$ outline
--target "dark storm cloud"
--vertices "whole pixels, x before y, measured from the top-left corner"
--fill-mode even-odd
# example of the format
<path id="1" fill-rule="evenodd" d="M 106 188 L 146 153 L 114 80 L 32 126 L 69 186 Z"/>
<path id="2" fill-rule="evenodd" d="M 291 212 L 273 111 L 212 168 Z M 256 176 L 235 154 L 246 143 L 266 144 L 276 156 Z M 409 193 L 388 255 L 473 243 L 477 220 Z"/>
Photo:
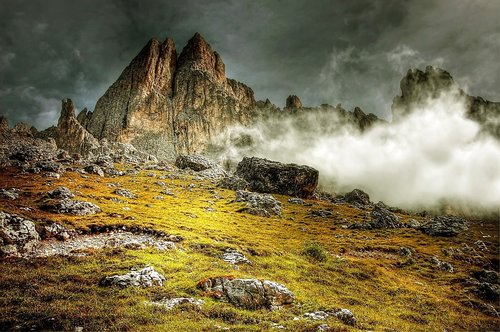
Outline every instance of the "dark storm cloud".
<path id="1" fill-rule="evenodd" d="M 367 111 L 387 117 L 392 97 L 398 93 L 399 80 L 410 66 L 441 65 L 452 72 L 458 81 L 474 94 L 499 100 L 500 73 L 498 59 L 500 52 L 500 3 L 496 1 L 429 1 L 230 1 L 125 1 L 33 1 L 5 0 L 0 3 L 0 113 L 8 115 L 11 125 L 21 120 L 44 128 L 56 122 L 61 98 L 72 97 L 79 108 L 93 108 L 98 99 L 151 36 L 163 39 L 168 36 L 174 38 L 179 52 L 194 32 L 199 31 L 223 57 L 228 75 L 251 86 L 259 99 L 269 98 L 281 107 L 288 94 L 298 94 L 306 105 L 333 104 L 341 103 L 350 108 L 357 104 Z"/>

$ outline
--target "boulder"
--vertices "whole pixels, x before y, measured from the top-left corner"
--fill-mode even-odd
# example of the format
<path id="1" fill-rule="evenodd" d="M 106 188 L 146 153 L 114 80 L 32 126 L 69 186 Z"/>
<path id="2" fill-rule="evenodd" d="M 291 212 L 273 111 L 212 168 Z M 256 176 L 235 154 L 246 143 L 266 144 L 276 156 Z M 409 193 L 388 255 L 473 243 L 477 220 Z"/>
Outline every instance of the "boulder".
<path id="1" fill-rule="evenodd" d="M 220 167 L 208 159 L 200 155 L 196 154 L 190 154 L 188 155 L 179 155 L 175 162 L 175 166 L 181 169 L 190 169 L 198 172 L 210 169 Z"/>
<path id="2" fill-rule="evenodd" d="M 463 231 L 468 229 L 467 221 L 463 218 L 452 216 L 436 216 L 429 221 L 420 226 L 420 230 L 424 233 L 433 236 L 444 236 L 448 237 L 455 236 Z"/>
<path id="3" fill-rule="evenodd" d="M 127 198 L 137 198 L 137 197 L 134 193 L 127 189 L 120 188 L 116 188 L 113 193 L 120 196 Z"/>
<path id="4" fill-rule="evenodd" d="M 371 222 L 372 228 L 380 229 L 384 229 L 399 228 L 404 227 L 404 225 L 395 214 L 386 209 L 375 206 L 371 213 Z"/>
<path id="5" fill-rule="evenodd" d="M 208 293 L 214 297 L 224 300 L 238 307 L 249 309 L 269 308 L 269 309 L 293 303 L 294 301 L 294 294 L 283 285 L 278 283 L 266 280 L 250 279 L 233 279 L 229 277 L 216 277 L 203 280 L 198 283 L 198 288 Z"/>
<path id="6" fill-rule="evenodd" d="M 239 211 L 255 215 L 267 217 L 271 217 L 272 215 L 281 216 L 281 203 L 277 200 L 270 194 L 262 194 L 251 192 L 239 190 L 236 193 L 235 202 L 246 202 L 246 206 Z"/>
<path id="7" fill-rule="evenodd" d="M 223 253 L 222 258 L 222 260 L 231 264 L 236 265 L 242 263 L 247 264 L 251 264 L 251 262 L 241 253 L 233 249 L 229 248 Z"/>
<path id="8" fill-rule="evenodd" d="M 47 192 L 47 196 L 50 198 L 57 199 L 70 199 L 75 197 L 75 196 L 68 188 L 63 186 L 60 186 L 55 189 Z"/>
<path id="9" fill-rule="evenodd" d="M 370 199 L 368 194 L 359 189 L 355 189 L 350 192 L 344 195 L 344 201 L 348 203 L 353 205 L 362 207 L 366 205 L 370 205 L 371 204 Z"/>
<path id="10" fill-rule="evenodd" d="M 382 208 L 376 205 L 370 214 L 371 218 L 370 222 L 366 222 L 356 223 L 349 226 L 349 228 L 356 229 L 387 229 L 402 228 L 406 226 L 402 223 L 396 215 L 386 209 Z"/>
<path id="11" fill-rule="evenodd" d="M 218 186 L 222 188 L 233 190 L 235 191 L 240 190 L 247 190 L 249 185 L 248 182 L 241 178 L 237 176 L 228 176 L 223 178 L 218 182 Z"/>
<path id="12" fill-rule="evenodd" d="M 69 239 L 73 236 L 75 232 L 69 230 L 65 227 L 60 224 L 53 222 L 43 227 L 42 230 L 41 234 L 44 239 L 50 238 L 54 238 L 61 241 L 65 241 Z"/>
<path id="13" fill-rule="evenodd" d="M 203 300 L 197 300 L 193 298 L 189 298 L 181 297 L 182 298 L 163 299 L 159 301 L 150 302 L 151 305 L 159 306 L 164 308 L 168 310 L 171 310 L 179 306 L 188 304 L 191 305 L 195 306 L 199 308 L 205 303 Z"/>
<path id="14" fill-rule="evenodd" d="M 303 198 L 307 198 L 312 196 L 318 184 L 318 180 L 319 172 L 314 168 L 307 166 L 302 166 L 294 164 L 286 164 L 254 157 L 249 158 L 245 157 L 238 165 L 235 174 L 249 183 L 249 189 L 256 192 L 265 193 L 274 193 Z"/>
<path id="15" fill-rule="evenodd" d="M 10 188 L 12 189 L 0 189 L 0 198 L 4 198 L 12 200 L 15 200 L 19 198 L 19 190 L 14 188 Z"/>
<path id="16" fill-rule="evenodd" d="M 104 173 L 103 169 L 99 166 L 94 164 L 89 165 L 85 166 L 84 171 L 90 174 L 95 174 L 101 177 L 104 177 Z"/>
<path id="17" fill-rule="evenodd" d="M 40 240 L 40 236 L 36 230 L 33 222 L 18 216 L 11 215 L 0 211 L 0 255 L 18 255 L 32 250 Z"/>
<path id="18" fill-rule="evenodd" d="M 67 199 L 55 200 L 48 200 L 42 204 L 41 208 L 47 211 L 57 213 L 61 213 L 81 216 L 95 214 L 101 212 L 100 207 L 93 203 L 89 202 L 70 199 L 66 198 Z"/>
<path id="19" fill-rule="evenodd" d="M 159 273 L 152 267 L 146 267 L 141 270 L 134 270 L 126 274 L 122 275 L 117 275 L 106 277 L 100 281 L 101 286 L 108 286 L 131 287 L 129 286 L 138 287 L 144 287 L 142 288 L 157 286 L 162 286 L 166 279 L 164 276 Z"/>

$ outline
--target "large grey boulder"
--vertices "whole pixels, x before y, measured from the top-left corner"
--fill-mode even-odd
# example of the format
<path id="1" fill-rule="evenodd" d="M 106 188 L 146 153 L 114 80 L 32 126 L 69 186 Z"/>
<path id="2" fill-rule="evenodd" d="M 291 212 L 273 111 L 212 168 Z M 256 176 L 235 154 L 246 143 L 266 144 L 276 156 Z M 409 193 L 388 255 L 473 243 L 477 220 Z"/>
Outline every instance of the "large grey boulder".
<path id="1" fill-rule="evenodd" d="M 246 202 L 246 206 L 239 211 L 255 215 L 267 217 L 271 217 L 272 215 L 281 216 L 281 203 L 277 200 L 270 194 L 262 194 L 251 192 L 239 190 L 236 193 L 235 202 Z"/>
<path id="2" fill-rule="evenodd" d="M 468 229 L 467 221 L 463 218 L 452 216 L 436 216 L 429 221 L 420 226 L 420 230 L 424 233 L 433 236 L 444 236 L 448 237 L 455 236 L 464 231 Z"/>
<path id="3" fill-rule="evenodd" d="M 278 283 L 266 280 L 250 279 L 233 279 L 226 277 L 216 277 L 203 280 L 198 283 L 198 288 L 211 294 L 236 306 L 247 309 L 269 308 L 269 309 L 293 303 L 294 301 L 294 294 L 283 285 Z"/>
<path id="4" fill-rule="evenodd" d="M 60 186 L 55 189 L 47 192 L 47 196 L 50 198 L 57 199 L 70 199 L 75 197 L 75 196 L 68 188 L 63 186 Z"/>
<path id="5" fill-rule="evenodd" d="M 18 255 L 32 250 L 40 240 L 40 236 L 36 230 L 34 223 L 21 217 L 8 214 L 0 211 L 0 255 Z"/>
<path id="6" fill-rule="evenodd" d="M 103 286 L 108 286 L 131 287 L 129 286 L 138 287 L 144 287 L 142 288 L 157 286 L 162 286 L 166 279 L 164 276 L 159 273 L 152 267 L 146 267 L 142 269 L 137 271 L 132 271 L 126 274 L 122 275 L 117 275 L 106 277 L 99 282 Z"/>
<path id="7" fill-rule="evenodd" d="M 370 222 L 366 222 L 356 223 L 349 226 L 349 228 L 356 229 L 392 229 L 405 227 L 404 223 L 402 223 L 396 215 L 388 210 L 379 206 L 375 206 L 370 215 L 371 219 Z"/>
<path id="8" fill-rule="evenodd" d="M 95 214 L 101 212 L 101 208 L 94 203 L 66 198 L 67 199 L 55 200 L 48 200 L 42 204 L 41 208 L 47 211 L 57 213 L 61 213 L 81 216 Z"/>
<path id="9" fill-rule="evenodd" d="M 368 194 L 359 189 L 355 189 L 350 192 L 344 195 L 344 201 L 350 204 L 360 207 L 371 204 L 370 203 L 370 199 Z"/>
<path id="10" fill-rule="evenodd" d="M 312 196 L 318 184 L 318 180 L 319 172 L 315 169 L 308 166 L 292 164 L 287 164 L 254 157 L 250 158 L 246 157 L 238 164 L 235 175 L 245 180 L 249 183 L 249 190 L 262 193 L 276 193 L 296 197 L 307 198 Z"/>

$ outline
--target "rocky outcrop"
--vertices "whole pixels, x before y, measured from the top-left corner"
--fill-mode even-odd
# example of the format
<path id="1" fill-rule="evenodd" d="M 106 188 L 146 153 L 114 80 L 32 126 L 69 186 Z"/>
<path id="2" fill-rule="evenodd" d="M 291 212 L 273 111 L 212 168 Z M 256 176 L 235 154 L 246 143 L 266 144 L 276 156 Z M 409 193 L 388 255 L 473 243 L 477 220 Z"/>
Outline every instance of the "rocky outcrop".
<path id="1" fill-rule="evenodd" d="M 285 108 L 290 109 L 297 109 L 302 108 L 302 103 L 298 96 L 294 95 L 289 95 L 286 100 L 286 104 Z"/>
<path id="2" fill-rule="evenodd" d="M 238 307 L 249 309 L 255 309 L 266 308 L 270 309 L 289 304 L 294 303 L 294 294 L 283 285 L 278 283 L 266 280 L 248 279 L 234 279 L 227 277 L 216 277 L 203 280 L 198 283 L 198 288 L 210 294 L 212 296 L 226 301 Z"/>
<path id="3" fill-rule="evenodd" d="M 142 269 L 137 271 L 132 271 L 126 274 L 122 275 L 116 275 L 107 277 L 101 280 L 100 284 L 103 286 L 136 287 L 144 287 L 142 288 L 157 286 L 162 286 L 166 279 L 164 276 L 159 273 L 152 267 L 146 267 Z"/>
<path id="4" fill-rule="evenodd" d="M 178 57 L 173 40 L 168 38 L 162 43 L 155 39 L 151 40 L 133 60 L 116 81 L 98 101 L 94 112 L 81 112 L 78 117 L 79 121 L 98 139 L 106 138 L 112 141 L 128 142 L 143 150 L 166 156 L 175 152 L 191 153 L 203 150 L 211 139 L 229 125 L 248 122 L 250 117 L 250 111 L 254 106 L 255 102 L 252 90 L 243 84 L 227 78 L 225 74 L 225 66 L 219 54 L 213 51 L 208 43 L 198 33 L 191 38 Z"/>
<path id="5" fill-rule="evenodd" d="M 465 93 L 453 79 L 450 73 L 442 69 L 429 66 L 423 71 L 413 68 L 408 71 L 406 75 L 400 82 L 401 95 L 394 97 L 392 107 L 393 120 L 398 121 L 406 115 L 412 112 L 413 109 L 421 103 L 429 99 L 437 98 L 440 94 L 448 92 L 454 93 L 459 97 L 463 97 L 465 101 L 467 110 L 467 116 L 472 119 L 480 123 L 486 131 L 500 138 L 500 102 L 491 102 L 479 97 L 470 96 Z"/>
<path id="6" fill-rule="evenodd" d="M 369 229 L 367 230 L 376 229 L 389 229 L 402 228 L 406 226 L 398 219 L 400 218 L 388 210 L 379 206 L 375 206 L 370 215 L 372 219 L 368 222 L 355 223 L 349 226 L 349 228 L 354 229 Z"/>
<path id="7" fill-rule="evenodd" d="M 0 135 L 2 135 L 8 131 L 9 129 L 8 119 L 4 116 L 0 116 Z"/>
<path id="8" fill-rule="evenodd" d="M 433 236 L 444 236 L 448 237 L 455 236 L 464 231 L 468 229 L 467 221 L 463 218 L 452 216 L 436 216 L 429 221 L 420 226 L 420 230 L 426 234 Z"/>
<path id="9" fill-rule="evenodd" d="M 254 157 L 249 158 L 245 157 L 238 165 L 235 174 L 249 183 L 250 190 L 262 193 L 274 193 L 305 198 L 312 196 L 318 184 L 318 180 L 319 172 L 312 167 L 293 164 L 285 164 Z"/>
<path id="10" fill-rule="evenodd" d="M 66 198 L 58 200 L 53 199 L 49 199 L 42 203 L 41 208 L 44 210 L 49 211 L 54 213 L 75 215 L 80 216 L 90 215 L 95 214 L 101 212 L 100 207 L 93 203 L 89 202 Z"/>
<path id="11" fill-rule="evenodd" d="M 89 156 L 99 148 L 99 143 L 78 121 L 75 115 L 75 108 L 71 99 L 64 99 L 62 102 L 61 114 L 57 126 L 50 128 L 39 134 L 40 137 L 50 137 L 54 139 L 58 148 L 66 151 L 71 154 L 78 154 L 84 156 Z"/>
<path id="12" fill-rule="evenodd" d="M 277 200 L 270 194 L 262 194 L 240 190 L 236 191 L 235 202 L 246 202 L 246 206 L 238 211 L 243 212 L 259 216 L 268 217 L 281 215 L 281 203 Z"/>
<path id="13" fill-rule="evenodd" d="M 36 231 L 34 223 L 21 217 L 8 214 L 0 211 L 0 255 L 18 255 L 32 250 L 36 244 L 40 241 L 40 237 L 37 231 Z"/>

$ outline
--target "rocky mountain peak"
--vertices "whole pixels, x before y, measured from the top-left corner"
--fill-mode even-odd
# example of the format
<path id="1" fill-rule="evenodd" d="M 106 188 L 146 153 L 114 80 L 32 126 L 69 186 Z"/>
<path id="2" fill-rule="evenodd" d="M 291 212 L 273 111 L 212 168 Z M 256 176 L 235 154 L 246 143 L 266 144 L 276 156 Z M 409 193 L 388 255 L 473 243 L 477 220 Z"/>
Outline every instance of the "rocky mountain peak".
<path id="1" fill-rule="evenodd" d="M 286 104 L 285 108 L 292 109 L 297 109 L 302 108 L 302 103 L 298 96 L 294 95 L 289 95 L 286 100 Z"/>
<path id="2" fill-rule="evenodd" d="M 61 113 L 58 122 L 58 126 L 61 126 L 68 123 L 74 119 L 75 119 L 75 108 L 73 103 L 71 99 L 64 99 L 62 100 L 62 104 Z"/>
<path id="3" fill-rule="evenodd" d="M 8 130 L 9 130 L 9 126 L 7 117 L 4 116 L 0 116 L 0 135 Z"/>
<path id="4" fill-rule="evenodd" d="M 170 37 L 162 43 L 156 39 L 151 39 L 125 69 L 117 80 L 98 101 L 94 112 L 81 112 L 78 116 L 78 121 L 93 135 L 99 139 L 105 138 L 111 141 L 130 143 L 143 150 L 162 157 L 167 157 L 180 151 L 189 152 L 201 151 L 209 143 L 210 139 L 232 124 L 248 122 L 249 112 L 255 105 L 253 91 L 245 85 L 225 77 L 225 66 L 219 54 L 213 51 L 210 45 L 197 33 L 188 42 L 178 58 L 174 42 Z"/>
<path id="5" fill-rule="evenodd" d="M 188 43 L 183 49 L 178 60 L 178 67 L 181 69 L 197 70 L 207 74 L 212 75 L 219 81 L 225 81 L 225 66 L 219 54 L 213 51 L 211 47 L 198 32 L 188 41 Z"/>
<path id="6" fill-rule="evenodd" d="M 460 88 L 453 79 L 449 72 L 437 67 L 427 66 L 424 71 L 414 68 L 409 69 L 407 73 L 400 82 L 401 96 L 394 97 L 392 106 L 393 118 L 397 120 L 409 112 L 411 107 L 429 98 L 437 98 L 442 92 L 452 91 L 459 92 Z"/>

